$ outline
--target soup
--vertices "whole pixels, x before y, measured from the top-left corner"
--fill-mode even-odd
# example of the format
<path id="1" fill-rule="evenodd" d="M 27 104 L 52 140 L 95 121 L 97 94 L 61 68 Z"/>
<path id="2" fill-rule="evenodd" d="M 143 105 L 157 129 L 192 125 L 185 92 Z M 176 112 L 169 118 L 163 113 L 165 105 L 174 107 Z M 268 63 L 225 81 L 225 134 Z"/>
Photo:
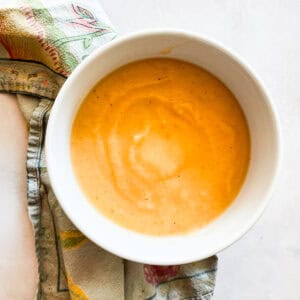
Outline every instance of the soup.
<path id="1" fill-rule="evenodd" d="M 87 95 L 78 111 L 74 121 L 71 136 L 71 155 L 74 172 L 87 199 L 105 216 L 121 226 L 144 234 L 157 235 L 182 234 L 203 227 L 220 215 L 233 201 L 241 188 L 246 175 L 250 158 L 250 137 L 247 122 L 238 101 L 226 86 L 214 76 L 198 66 L 179 60 L 163 58 L 152 58 L 131 63 L 116 70 L 101 80 Z"/>

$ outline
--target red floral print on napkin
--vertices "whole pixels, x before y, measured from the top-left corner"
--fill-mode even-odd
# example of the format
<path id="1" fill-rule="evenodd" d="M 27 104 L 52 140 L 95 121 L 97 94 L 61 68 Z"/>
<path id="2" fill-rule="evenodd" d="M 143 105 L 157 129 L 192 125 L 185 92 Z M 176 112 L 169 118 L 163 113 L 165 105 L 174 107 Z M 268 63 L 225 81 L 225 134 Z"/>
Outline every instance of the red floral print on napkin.
<path id="1" fill-rule="evenodd" d="M 155 285 L 161 282 L 166 281 L 171 278 L 176 276 L 178 273 L 180 266 L 162 266 L 148 265 L 144 265 L 144 274 L 145 280 L 149 283 L 153 285 Z"/>

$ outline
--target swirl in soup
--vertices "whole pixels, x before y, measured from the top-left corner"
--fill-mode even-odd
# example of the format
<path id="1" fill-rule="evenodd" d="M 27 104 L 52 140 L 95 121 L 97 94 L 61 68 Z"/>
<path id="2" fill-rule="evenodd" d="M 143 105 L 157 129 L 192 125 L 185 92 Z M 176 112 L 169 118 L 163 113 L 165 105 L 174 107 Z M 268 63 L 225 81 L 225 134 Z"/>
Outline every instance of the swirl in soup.
<path id="1" fill-rule="evenodd" d="M 227 87 L 213 75 L 200 67 L 180 60 L 161 58 L 153 58 L 131 63 L 116 70 L 100 81 L 85 98 L 74 120 L 71 137 L 71 155 L 73 167 L 78 181 L 87 199 L 105 216 L 121 226 L 141 233 L 153 235 L 181 234 L 203 227 L 221 214 L 233 202 L 241 188 L 247 172 L 250 156 L 250 138 L 248 126 L 242 110 L 237 100 Z"/>

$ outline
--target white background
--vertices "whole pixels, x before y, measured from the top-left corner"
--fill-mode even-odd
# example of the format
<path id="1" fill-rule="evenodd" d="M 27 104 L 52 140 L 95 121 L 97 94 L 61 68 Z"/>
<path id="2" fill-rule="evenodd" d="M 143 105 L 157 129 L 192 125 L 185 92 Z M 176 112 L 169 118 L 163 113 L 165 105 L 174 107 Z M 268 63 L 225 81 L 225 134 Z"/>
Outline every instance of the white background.
<path id="1" fill-rule="evenodd" d="M 230 1 L 220 0 L 185 0 L 99 0 L 120 34 L 155 27 L 170 27 L 190 30 L 218 41 L 243 57 L 262 79 L 272 96 L 281 120 L 283 156 L 280 175 L 272 198 L 263 216 L 251 231 L 237 243 L 219 254 L 219 267 L 215 300 L 300 300 L 300 148 L 300 1 L 266 0 L 234 0 Z"/>

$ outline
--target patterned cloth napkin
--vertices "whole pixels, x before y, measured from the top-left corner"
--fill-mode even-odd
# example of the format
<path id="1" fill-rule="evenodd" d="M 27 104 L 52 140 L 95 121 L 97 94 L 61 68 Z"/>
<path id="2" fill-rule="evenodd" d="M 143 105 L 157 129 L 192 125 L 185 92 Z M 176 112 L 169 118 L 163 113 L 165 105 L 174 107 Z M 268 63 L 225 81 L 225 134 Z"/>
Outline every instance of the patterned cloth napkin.
<path id="1" fill-rule="evenodd" d="M 197 299 L 206 300 L 212 298 L 215 282 L 217 260 L 215 256 L 199 262 L 180 266 L 161 266 L 145 265 L 123 260 L 105 251 L 94 244 L 78 231 L 63 212 L 52 191 L 47 172 L 44 150 L 44 139 L 47 122 L 52 105 L 59 90 L 68 76 L 81 61 L 95 49 L 116 37 L 116 33 L 97 1 L 24 0 L 16 2 L 9 0 L 6 5 L 1 4 L 0 17 L 0 92 L 17 93 L 19 105 L 28 121 L 29 138 L 27 160 L 27 189 L 29 214 L 35 231 L 36 249 L 39 265 L 39 282 L 37 292 L 37 299 L 93 299 L 102 300 L 171 299 Z"/>

